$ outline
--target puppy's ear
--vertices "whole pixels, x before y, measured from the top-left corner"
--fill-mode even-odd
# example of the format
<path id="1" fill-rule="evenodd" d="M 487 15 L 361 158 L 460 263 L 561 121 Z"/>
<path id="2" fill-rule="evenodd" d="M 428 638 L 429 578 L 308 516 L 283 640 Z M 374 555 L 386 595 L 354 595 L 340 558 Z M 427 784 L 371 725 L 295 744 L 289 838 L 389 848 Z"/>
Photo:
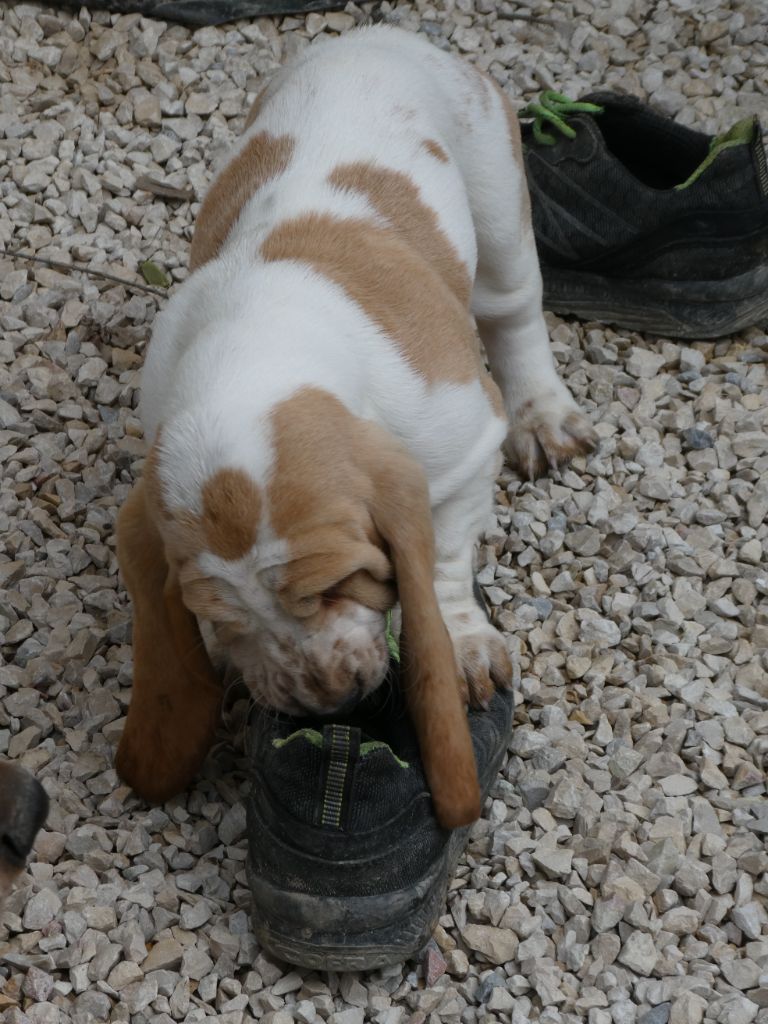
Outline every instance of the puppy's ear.
<path id="1" fill-rule="evenodd" d="M 472 823 L 480 814 L 480 796 L 476 763 L 466 715 L 460 695 L 459 676 L 452 644 L 440 612 L 434 588 L 435 557 L 431 510 L 426 477 L 421 467 L 389 435 L 375 427 L 367 428 L 366 469 L 373 484 L 370 512 L 382 538 L 388 543 L 395 571 L 402 616 L 401 661 L 405 671 L 405 697 L 419 740 L 420 750 L 438 819 L 448 829 Z"/>
<path id="2" fill-rule="evenodd" d="M 125 728 L 117 751 L 116 766 L 119 775 L 141 796 L 152 802 L 163 802 L 189 786 L 210 747 L 219 718 L 222 690 L 208 656 L 195 617 L 184 605 L 177 577 L 169 568 L 162 539 L 148 506 L 146 485 L 143 480 L 134 487 L 119 513 L 117 525 L 117 556 L 133 605 L 133 691 Z"/>

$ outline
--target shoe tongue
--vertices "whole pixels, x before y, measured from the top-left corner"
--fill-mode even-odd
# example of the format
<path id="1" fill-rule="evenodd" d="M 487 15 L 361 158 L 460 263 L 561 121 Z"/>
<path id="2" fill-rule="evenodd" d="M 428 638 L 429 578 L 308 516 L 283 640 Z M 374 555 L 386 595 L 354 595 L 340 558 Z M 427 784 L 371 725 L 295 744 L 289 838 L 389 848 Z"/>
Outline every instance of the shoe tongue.
<path id="1" fill-rule="evenodd" d="M 759 122 L 755 116 L 749 116 L 738 121 L 727 131 L 716 136 L 711 141 L 709 151 L 707 155 L 685 181 L 674 187 L 678 190 L 682 190 L 693 184 L 724 150 L 737 146 L 753 144 L 757 140 L 758 147 L 762 149 L 761 134 L 759 130 Z"/>

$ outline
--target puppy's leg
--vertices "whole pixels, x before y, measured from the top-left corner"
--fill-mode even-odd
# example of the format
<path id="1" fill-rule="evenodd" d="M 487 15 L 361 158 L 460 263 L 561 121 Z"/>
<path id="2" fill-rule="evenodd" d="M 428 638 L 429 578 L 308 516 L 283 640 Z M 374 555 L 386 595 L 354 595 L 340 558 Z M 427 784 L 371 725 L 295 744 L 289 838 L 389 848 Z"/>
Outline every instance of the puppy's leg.
<path id="1" fill-rule="evenodd" d="M 116 772 L 149 802 L 162 802 L 189 786 L 212 743 L 219 718 L 222 689 L 209 660 L 194 616 L 183 604 L 178 583 L 166 562 L 163 542 L 147 510 L 142 482 L 128 496 L 118 516 L 117 537 L 118 560 L 133 603 L 133 658 L 134 672 L 131 702 L 116 757 Z"/>
<path id="2" fill-rule="evenodd" d="M 524 173 L 519 127 L 507 98 L 486 79 L 486 89 L 491 101 L 490 114 L 473 132 L 473 158 L 465 171 L 478 244 L 478 266 L 472 305 L 492 373 L 502 393 L 510 424 L 505 450 L 512 464 L 531 478 L 595 447 L 596 435 L 557 375 L 542 309 L 542 284 L 531 220 L 528 191 Z"/>
<path id="3" fill-rule="evenodd" d="M 494 482 L 500 465 L 500 454 L 494 453 L 485 463 L 474 479 L 449 499 L 441 503 L 433 512 L 436 549 L 435 589 L 441 613 L 453 643 L 456 658 L 464 685 L 464 697 L 474 706 L 486 707 L 493 694 L 494 684 L 503 686 L 511 684 L 512 666 L 502 635 L 489 623 L 484 611 L 478 604 L 473 590 L 475 545 L 491 512 Z"/>

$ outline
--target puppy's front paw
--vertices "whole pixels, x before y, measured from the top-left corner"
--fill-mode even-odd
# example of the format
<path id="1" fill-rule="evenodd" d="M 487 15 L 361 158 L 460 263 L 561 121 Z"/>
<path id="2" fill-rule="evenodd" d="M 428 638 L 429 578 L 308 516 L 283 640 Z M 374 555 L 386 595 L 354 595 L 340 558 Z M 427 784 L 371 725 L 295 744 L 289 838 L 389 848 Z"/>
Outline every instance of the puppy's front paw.
<path id="1" fill-rule="evenodd" d="M 473 707 L 487 707 L 493 695 L 495 686 L 508 687 L 512 683 L 513 667 L 502 636 L 487 620 L 475 604 L 464 610 L 443 612 L 447 628 L 452 640 L 462 683 L 462 696 Z"/>
<path id="2" fill-rule="evenodd" d="M 505 446 L 505 452 L 512 466 L 529 479 L 535 479 L 545 473 L 548 468 L 555 469 L 579 454 L 587 454 L 597 446 L 597 435 L 589 421 L 577 407 L 566 388 L 561 385 L 556 389 L 545 391 L 522 400 L 510 410 L 510 427 Z"/>

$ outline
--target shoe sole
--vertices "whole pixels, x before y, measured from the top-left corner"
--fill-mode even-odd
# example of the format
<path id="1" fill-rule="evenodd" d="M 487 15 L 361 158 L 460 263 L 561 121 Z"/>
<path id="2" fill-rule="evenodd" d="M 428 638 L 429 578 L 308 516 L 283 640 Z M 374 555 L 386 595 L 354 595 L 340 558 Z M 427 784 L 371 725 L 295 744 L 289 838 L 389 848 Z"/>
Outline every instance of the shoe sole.
<path id="1" fill-rule="evenodd" d="M 322 970 L 347 971 L 368 970 L 404 961 L 418 955 L 429 940 L 444 907 L 448 886 L 466 843 L 471 826 L 453 830 L 443 855 L 419 881 L 406 889 L 367 897 L 320 897 L 283 889 L 266 882 L 251 871 L 249 861 L 247 874 L 252 896 L 252 922 L 255 935 L 262 948 L 273 957 L 303 967 Z M 507 748 L 505 742 L 480 779 L 483 794 L 489 790 L 502 764 Z"/>
<path id="2" fill-rule="evenodd" d="M 750 271 L 721 281 L 697 282 L 666 280 L 626 280 L 573 271 L 542 267 L 544 282 L 544 308 L 553 312 L 617 325 L 623 328 L 653 334 L 690 340 L 710 339 L 736 333 L 748 327 L 768 322 L 768 265 L 763 265 Z"/>
<path id="3" fill-rule="evenodd" d="M 447 854 L 430 874 L 408 889 L 367 897 L 320 897 L 282 890 L 263 881 L 248 870 L 253 902 L 252 919 L 255 935 L 262 948 L 274 957 L 302 967 L 321 970 L 348 971 L 368 970 L 407 960 L 418 953 L 428 941 L 441 913 L 449 882 L 465 843 L 468 829 L 459 829 L 449 839 Z"/>

